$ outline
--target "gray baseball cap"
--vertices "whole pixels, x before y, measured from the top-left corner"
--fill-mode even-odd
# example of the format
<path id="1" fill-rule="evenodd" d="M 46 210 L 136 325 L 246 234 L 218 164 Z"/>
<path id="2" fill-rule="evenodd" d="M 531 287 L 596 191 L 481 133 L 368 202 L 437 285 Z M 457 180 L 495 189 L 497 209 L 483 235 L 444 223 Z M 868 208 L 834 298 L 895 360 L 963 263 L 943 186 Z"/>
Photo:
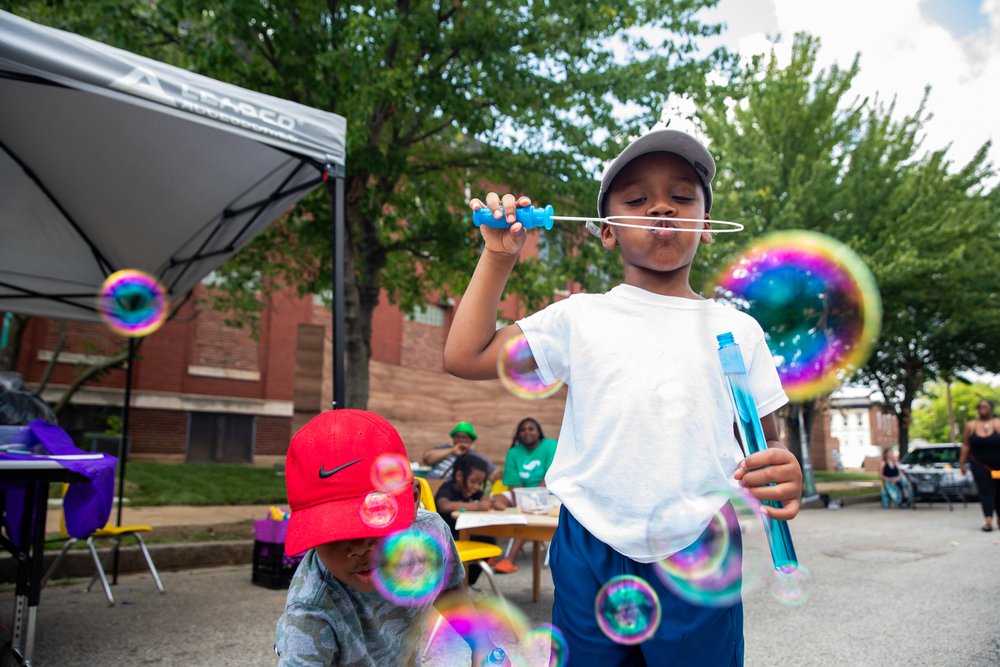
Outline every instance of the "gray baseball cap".
<path id="1" fill-rule="evenodd" d="M 598 214 L 603 218 L 605 198 L 610 187 L 616 176 L 628 163 L 645 154 L 657 152 L 667 152 L 676 154 L 688 161 L 693 167 L 701 182 L 705 196 L 705 212 L 709 213 L 712 203 L 712 192 L 711 183 L 716 173 L 716 165 L 712 156 L 702 143 L 692 136 L 682 131 L 670 129 L 652 130 L 641 136 L 624 149 L 609 165 L 603 176 L 598 197 Z"/>

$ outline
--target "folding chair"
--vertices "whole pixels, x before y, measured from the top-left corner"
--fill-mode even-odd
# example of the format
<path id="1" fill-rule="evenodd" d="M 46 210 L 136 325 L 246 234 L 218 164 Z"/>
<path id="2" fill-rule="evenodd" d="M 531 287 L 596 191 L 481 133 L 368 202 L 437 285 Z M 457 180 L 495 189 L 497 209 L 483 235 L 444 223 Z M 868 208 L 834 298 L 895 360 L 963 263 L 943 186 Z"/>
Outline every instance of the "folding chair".
<path id="1" fill-rule="evenodd" d="M 115 601 L 102 563 L 95 545 L 95 539 L 112 539 L 114 543 L 110 556 L 111 562 L 117 556 L 122 540 L 127 537 L 135 538 L 148 566 L 158 591 L 162 594 L 165 590 L 141 533 L 152 531 L 152 527 L 147 525 L 112 526 L 110 522 L 104 528 L 98 529 L 86 538 L 86 543 L 95 565 L 96 573 L 85 590 L 89 592 L 95 581 L 100 580 L 109 605 L 114 605 Z M 80 539 L 69 535 L 66 528 L 65 513 L 63 513 L 60 523 L 60 534 L 67 540 L 42 579 L 41 587 L 42 589 L 58 567 L 69 550 Z M 64 496 L 69 485 L 63 485 Z"/>
<path id="2" fill-rule="evenodd" d="M 489 583 L 494 594 L 502 600 L 506 600 L 496 584 L 495 577 L 491 567 L 486 563 L 487 559 L 500 556 L 503 552 L 499 546 L 486 542 L 470 540 L 454 540 L 462 564 L 476 562 L 481 568 Z M 436 503 L 430 485 L 426 479 L 417 477 L 420 487 L 420 503 L 426 510 L 436 512 Z M 443 620 L 442 616 L 438 615 L 424 650 L 425 657 Z"/>

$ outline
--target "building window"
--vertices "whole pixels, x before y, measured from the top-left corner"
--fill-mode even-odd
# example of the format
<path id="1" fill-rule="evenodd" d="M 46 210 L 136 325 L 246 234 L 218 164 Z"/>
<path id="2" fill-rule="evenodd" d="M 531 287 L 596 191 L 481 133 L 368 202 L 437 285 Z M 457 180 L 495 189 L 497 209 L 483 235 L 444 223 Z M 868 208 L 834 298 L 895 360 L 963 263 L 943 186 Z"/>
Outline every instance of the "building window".
<path id="1" fill-rule="evenodd" d="M 444 325 L 444 309 L 436 305 L 427 305 L 422 307 L 416 307 L 406 315 L 406 319 L 417 323 L 440 327 Z"/>
<path id="2" fill-rule="evenodd" d="M 190 412 L 188 426 L 187 461 L 206 463 L 249 463 L 253 462 L 255 424 L 255 416 L 251 415 L 197 412 Z"/>

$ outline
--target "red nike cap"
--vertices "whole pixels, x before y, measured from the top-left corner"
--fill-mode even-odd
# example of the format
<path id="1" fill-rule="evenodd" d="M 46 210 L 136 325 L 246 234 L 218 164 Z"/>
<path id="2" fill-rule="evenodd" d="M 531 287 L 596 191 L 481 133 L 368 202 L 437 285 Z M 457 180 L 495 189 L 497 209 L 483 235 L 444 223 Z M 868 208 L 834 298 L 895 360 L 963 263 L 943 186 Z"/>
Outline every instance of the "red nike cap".
<path id="1" fill-rule="evenodd" d="M 363 410 L 342 409 L 325 412 L 312 419 L 293 436 L 287 452 L 285 469 L 287 494 L 291 512 L 285 543 L 286 554 L 295 555 L 324 543 L 342 540 L 384 536 L 411 526 L 415 516 L 415 505 L 412 488 L 412 475 L 406 450 L 396 429 L 379 415 Z M 391 493 L 376 488 L 373 466 L 384 454 L 400 468 L 405 461 L 402 483 L 393 485 Z"/>

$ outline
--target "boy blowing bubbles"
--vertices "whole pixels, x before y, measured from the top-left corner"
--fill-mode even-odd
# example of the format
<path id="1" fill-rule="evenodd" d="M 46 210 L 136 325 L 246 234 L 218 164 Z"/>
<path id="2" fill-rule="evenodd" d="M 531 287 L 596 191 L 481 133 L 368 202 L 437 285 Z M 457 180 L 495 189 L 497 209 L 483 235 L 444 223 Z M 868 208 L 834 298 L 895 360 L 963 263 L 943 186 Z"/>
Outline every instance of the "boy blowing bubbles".
<path id="1" fill-rule="evenodd" d="M 786 521 L 798 514 L 802 474 L 795 457 L 780 444 L 774 411 L 787 402 L 759 325 L 749 316 L 701 297 L 689 284 L 690 269 L 699 245 L 712 242 L 710 216 L 715 161 L 701 143 L 681 131 L 657 130 L 638 138 L 610 164 L 603 178 L 597 204 L 600 216 L 645 216 L 656 220 L 620 220 L 642 229 L 602 224 L 599 239 L 606 250 L 618 249 L 624 265 L 624 283 L 603 294 L 575 294 L 503 329 L 495 330 L 495 317 L 506 281 L 526 240 L 526 232 L 514 217 L 516 208 L 531 205 L 529 197 L 491 194 L 469 202 L 473 211 L 485 207 L 510 225 L 505 229 L 480 226 L 485 247 L 458 309 L 445 346 L 444 365 L 453 374 L 468 379 L 497 378 L 497 359 L 506 340 L 524 333 L 543 381 L 563 380 L 570 387 L 558 447 L 544 482 L 563 504 L 550 558 L 555 589 L 552 623 L 564 631 L 573 665 L 743 664 L 742 604 L 723 608 L 694 606 L 670 592 L 654 573 L 655 563 L 695 542 L 712 517 L 685 510 L 689 500 L 726 486 L 743 486 L 758 499 L 783 502 L 783 509 L 765 508 L 765 513 Z M 594 600 L 603 583 L 621 573 L 640 576 L 653 586 L 662 601 L 663 619 L 655 636 L 638 646 L 617 645 L 601 633 L 594 615 Z M 716 335 L 731 330 L 741 348 L 769 449 L 743 459 L 734 432 L 734 415 L 716 349 Z M 650 517 L 666 515 L 673 519 L 655 527 L 655 540 L 651 540 Z"/>
<path id="2" fill-rule="evenodd" d="M 438 514 L 415 508 L 415 489 L 409 482 L 393 496 L 399 509 L 391 521 L 375 527 L 362 520 L 362 503 L 373 490 L 372 467 L 379 455 L 390 454 L 409 460 L 398 432 L 383 417 L 367 411 L 343 409 L 321 413 L 295 434 L 289 447 L 286 462 L 286 483 L 291 513 L 284 550 L 291 555 L 306 552 L 290 585 L 285 610 L 277 624 L 275 648 L 281 667 L 339 665 L 357 667 L 378 667 L 420 664 L 418 641 L 431 602 L 407 607 L 383 598 L 375 589 L 374 578 L 379 544 L 385 536 L 413 527 L 446 546 L 447 556 L 441 593 L 434 604 L 448 594 L 450 607 L 472 605 L 462 585 L 465 576 L 450 530 Z M 466 638 L 473 650 L 473 665 L 479 665 L 494 646 L 489 637 L 478 636 Z"/>

